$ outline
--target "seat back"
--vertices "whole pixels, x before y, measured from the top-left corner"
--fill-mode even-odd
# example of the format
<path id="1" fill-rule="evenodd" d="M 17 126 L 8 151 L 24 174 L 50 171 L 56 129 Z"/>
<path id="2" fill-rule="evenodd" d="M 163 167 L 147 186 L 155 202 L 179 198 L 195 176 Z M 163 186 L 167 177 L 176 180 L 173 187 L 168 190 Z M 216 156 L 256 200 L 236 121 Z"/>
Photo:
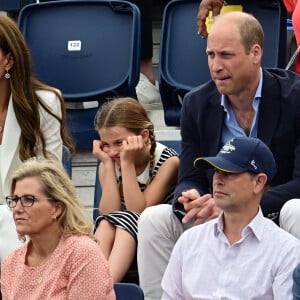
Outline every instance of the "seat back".
<path id="1" fill-rule="evenodd" d="M 116 296 L 116 300 L 142 300 L 144 299 L 144 295 L 143 291 L 139 285 L 131 283 L 114 283 L 114 289 Z"/>
<path id="2" fill-rule="evenodd" d="M 196 25 L 199 0 L 173 0 L 166 5 L 164 12 L 161 37 L 159 71 L 159 79 L 160 89 L 164 111 L 164 116 L 166 125 L 171 126 L 180 126 L 180 112 L 184 95 L 193 88 L 204 83 L 211 79 L 207 63 L 206 46 L 208 40 L 198 37 Z M 225 1 L 230 5 L 243 5 L 243 11 L 253 14 L 260 22 L 264 30 L 265 35 L 264 52 L 262 62 L 262 66 L 267 67 L 284 67 L 286 60 L 286 30 L 285 11 L 280 0 L 229 0 Z"/>
<path id="3" fill-rule="evenodd" d="M 140 50 L 140 14 L 137 6 L 127 1 L 91 0 L 61 0 L 28 5 L 21 10 L 18 21 L 21 30 L 31 51 L 37 78 L 44 82 L 61 90 L 67 105 L 67 124 L 71 133 L 75 139 L 77 149 L 92 149 L 92 139 L 99 137 L 95 131 L 93 122 L 96 111 L 103 101 L 113 97 L 126 96 L 136 97 L 135 87 L 139 80 Z M 87 107 L 81 103 L 94 101 L 96 105 Z M 74 102 L 79 102 L 76 107 L 74 107 Z"/>
<path id="4" fill-rule="evenodd" d="M 99 178 L 98 169 L 101 161 L 99 160 L 97 160 L 95 176 L 95 182 L 94 195 L 93 212 L 93 216 L 94 222 L 100 214 L 99 211 L 99 207 L 102 194 L 102 190 L 100 185 Z"/>
<path id="5" fill-rule="evenodd" d="M 64 167 L 64 168 L 68 174 L 71 179 L 72 177 L 72 156 L 70 150 L 64 145 L 63 144 L 62 155 L 62 163 Z"/>
<path id="6" fill-rule="evenodd" d="M 0 3 L 0 11 L 6 11 L 8 12 L 14 10 L 18 11 L 19 10 L 25 5 L 36 2 L 35 0 L 1 0 Z"/>

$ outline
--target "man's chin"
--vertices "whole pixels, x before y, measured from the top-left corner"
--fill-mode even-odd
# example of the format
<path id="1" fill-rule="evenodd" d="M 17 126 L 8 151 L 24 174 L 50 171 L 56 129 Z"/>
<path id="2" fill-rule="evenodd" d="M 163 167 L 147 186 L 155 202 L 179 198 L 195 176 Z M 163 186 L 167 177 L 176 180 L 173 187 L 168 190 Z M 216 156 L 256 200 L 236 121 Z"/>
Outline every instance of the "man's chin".
<path id="1" fill-rule="evenodd" d="M 220 94 L 227 95 L 231 94 L 230 93 L 230 90 L 226 84 L 226 86 L 224 85 L 217 85 L 217 88 Z"/>

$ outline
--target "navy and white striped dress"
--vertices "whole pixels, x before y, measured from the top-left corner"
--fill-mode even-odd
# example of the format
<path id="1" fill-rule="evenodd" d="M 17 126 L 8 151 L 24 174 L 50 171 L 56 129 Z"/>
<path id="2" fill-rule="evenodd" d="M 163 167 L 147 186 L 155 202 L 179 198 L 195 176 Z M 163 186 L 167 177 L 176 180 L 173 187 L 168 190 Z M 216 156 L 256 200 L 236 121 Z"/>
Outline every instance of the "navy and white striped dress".
<path id="1" fill-rule="evenodd" d="M 126 209 L 124 200 L 122 198 L 122 211 L 115 211 L 104 215 L 100 215 L 96 220 L 95 225 L 95 229 L 97 228 L 101 220 L 104 219 L 115 226 L 123 229 L 130 233 L 137 241 L 137 224 L 140 213 L 128 211 Z M 154 167 L 152 173 L 153 178 L 155 177 L 161 165 L 169 158 L 173 156 L 178 156 L 177 152 L 173 149 L 165 146 L 157 142 L 155 153 L 155 162 Z M 138 176 L 137 179 L 139 186 L 142 192 L 146 188 L 146 184 L 149 178 L 150 161 L 143 173 Z M 171 203 L 174 193 L 175 185 L 173 185 L 168 192 L 163 202 L 164 203 Z M 117 165 L 115 165 L 115 169 L 117 177 L 119 183 L 121 176 L 119 169 Z"/>

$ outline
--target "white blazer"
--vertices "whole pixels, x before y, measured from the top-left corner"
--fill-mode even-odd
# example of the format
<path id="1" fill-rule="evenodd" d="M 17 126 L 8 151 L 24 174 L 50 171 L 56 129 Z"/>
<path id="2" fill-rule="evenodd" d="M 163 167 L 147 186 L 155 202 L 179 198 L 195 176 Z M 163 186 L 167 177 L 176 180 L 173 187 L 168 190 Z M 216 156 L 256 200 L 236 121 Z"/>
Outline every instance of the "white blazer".
<path id="1" fill-rule="evenodd" d="M 5 203 L 5 196 L 10 194 L 10 175 L 18 168 L 21 163 L 19 156 L 19 141 L 21 130 L 16 118 L 15 113 L 13 108 L 12 97 L 10 97 L 9 103 L 3 136 L 1 149 L 1 163 L 0 167 L 1 177 L 1 190 L 4 192 L 0 196 L 0 202 Z M 62 161 L 62 139 L 60 133 L 60 123 L 52 116 L 41 107 L 40 108 L 40 115 L 41 129 L 45 136 L 46 148 L 49 153 L 52 153 L 57 160 Z M 20 243 L 17 238 L 17 235 L 11 211 L 7 210 L 6 204 L 0 206 L 0 261 L 11 251 L 17 247 Z M 43 90 L 39 90 L 37 93 L 57 116 L 61 117 L 61 106 L 58 97 L 52 92 Z M 39 157 L 43 156 L 41 145 L 37 145 Z"/>

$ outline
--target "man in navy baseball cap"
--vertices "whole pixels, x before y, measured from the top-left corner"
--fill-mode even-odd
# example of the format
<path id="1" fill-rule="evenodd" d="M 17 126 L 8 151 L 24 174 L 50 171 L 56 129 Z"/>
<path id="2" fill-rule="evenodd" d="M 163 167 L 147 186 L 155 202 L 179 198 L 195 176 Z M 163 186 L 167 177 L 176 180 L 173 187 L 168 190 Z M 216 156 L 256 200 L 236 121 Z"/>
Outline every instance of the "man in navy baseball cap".
<path id="1" fill-rule="evenodd" d="M 276 164 L 272 153 L 268 147 L 260 140 L 256 138 L 246 137 L 240 137 L 229 140 L 222 148 L 219 152 L 216 157 L 200 157 L 195 160 L 194 165 L 199 168 L 215 168 L 224 172 L 233 173 L 239 173 L 248 171 L 254 173 L 265 173 L 270 183 L 276 172 Z"/>
<path id="2" fill-rule="evenodd" d="M 300 244 L 298 239 L 283 230 L 270 220 L 264 217 L 259 204 L 262 196 L 265 192 L 267 181 L 272 179 L 276 171 L 276 166 L 272 153 L 265 144 L 258 139 L 246 137 L 232 139 L 225 144 L 216 157 L 204 157 L 196 159 L 195 163 L 196 167 L 214 168 L 213 184 L 213 195 L 207 194 L 202 196 L 209 201 L 213 198 L 215 206 L 221 210 L 218 216 L 197 226 L 193 226 L 183 232 L 174 247 L 161 283 L 163 291 L 162 299 L 255 299 L 259 300 L 274 299 L 292 299 L 292 274 L 299 261 L 300 253 Z"/>

